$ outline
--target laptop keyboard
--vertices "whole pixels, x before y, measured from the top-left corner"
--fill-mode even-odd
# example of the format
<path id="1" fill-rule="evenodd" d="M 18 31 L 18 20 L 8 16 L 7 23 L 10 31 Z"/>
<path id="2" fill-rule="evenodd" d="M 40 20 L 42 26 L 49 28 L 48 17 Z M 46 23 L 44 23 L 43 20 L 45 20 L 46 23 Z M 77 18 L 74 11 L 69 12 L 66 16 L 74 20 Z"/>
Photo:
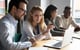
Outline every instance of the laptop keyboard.
<path id="1" fill-rule="evenodd" d="M 53 46 L 57 47 L 61 47 L 62 43 L 62 41 L 59 41 L 59 42 L 53 45 Z"/>

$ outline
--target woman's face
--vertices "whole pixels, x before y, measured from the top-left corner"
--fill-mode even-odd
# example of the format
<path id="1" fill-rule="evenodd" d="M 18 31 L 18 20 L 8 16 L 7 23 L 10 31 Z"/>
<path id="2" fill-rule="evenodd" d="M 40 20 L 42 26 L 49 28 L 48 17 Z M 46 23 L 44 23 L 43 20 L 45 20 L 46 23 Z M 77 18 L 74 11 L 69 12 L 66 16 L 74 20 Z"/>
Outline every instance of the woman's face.
<path id="1" fill-rule="evenodd" d="M 43 15 L 42 11 L 36 10 L 37 11 L 33 12 L 32 16 L 33 18 L 33 22 L 38 23 L 40 23 L 41 19 L 42 19 Z"/>
<path id="2" fill-rule="evenodd" d="M 51 14 L 51 18 L 53 18 L 54 19 L 57 15 L 57 11 L 55 10 L 56 11 L 52 11 Z"/>

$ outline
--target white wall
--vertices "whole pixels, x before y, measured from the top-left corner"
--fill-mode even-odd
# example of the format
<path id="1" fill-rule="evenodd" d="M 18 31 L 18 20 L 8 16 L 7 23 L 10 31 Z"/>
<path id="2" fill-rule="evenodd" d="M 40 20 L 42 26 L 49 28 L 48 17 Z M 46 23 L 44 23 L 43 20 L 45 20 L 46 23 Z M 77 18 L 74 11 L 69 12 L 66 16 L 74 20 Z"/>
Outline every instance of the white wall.
<path id="1" fill-rule="evenodd" d="M 50 0 L 41 0 L 41 8 L 43 9 L 43 13 L 47 7 L 50 3 Z"/>
<path id="2" fill-rule="evenodd" d="M 28 0 L 29 4 L 28 2 L 28 13 L 29 11 L 33 6 L 38 5 L 40 6 L 41 2 L 40 0 Z"/>
<path id="3" fill-rule="evenodd" d="M 70 6 L 70 0 L 41 0 L 41 6 L 43 9 L 44 11 L 46 7 L 50 4 L 51 4 L 55 5 L 58 9 L 58 14 L 62 14 L 63 12 L 64 7 L 66 6 Z"/>
<path id="4" fill-rule="evenodd" d="M 54 0 L 50 2 L 52 3 L 52 4 L 57 6 L 58 10 L 58 13 L 61 14 L 62 14 L 65 6 L 70 6 L 70 0 Z"/>
<path id="5" fill-rule="evenodd" d="M 46 7 L 50 4 L 51 4 L 55 5 L 58 9 L 58 14 L 62 14 L 65 6 L 70 6 L 70 0 L 29 0 L 28 8 L 28 12 L 31 8 L 32 7 L 35 5 L 37 5 L 41 6 L 41 8 L 43 9 L 43 13 L 45 11 Z"/>

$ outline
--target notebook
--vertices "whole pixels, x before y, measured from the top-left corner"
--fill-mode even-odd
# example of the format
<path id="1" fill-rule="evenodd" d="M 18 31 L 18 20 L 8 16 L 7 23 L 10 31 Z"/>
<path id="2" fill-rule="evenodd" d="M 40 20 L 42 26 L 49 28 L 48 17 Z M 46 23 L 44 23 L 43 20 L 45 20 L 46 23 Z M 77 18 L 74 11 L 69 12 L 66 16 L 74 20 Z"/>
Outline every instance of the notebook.
<path id="1" fill-rule="evenodd" d="M 74 28 L 72 27 L 70 27 L 65 31 L 64 36 L 62 40 L 53 40 L 49 41 L 43 45 L 46 47 L 54 48 L 59 49 L 64 47 L 71 43 L 72 39 L 73 32 Z"/>
<path id="2" fill-rule="evenodd" d="M 50 50 L 46 47 L 30 47 L 29 50 Z"/>

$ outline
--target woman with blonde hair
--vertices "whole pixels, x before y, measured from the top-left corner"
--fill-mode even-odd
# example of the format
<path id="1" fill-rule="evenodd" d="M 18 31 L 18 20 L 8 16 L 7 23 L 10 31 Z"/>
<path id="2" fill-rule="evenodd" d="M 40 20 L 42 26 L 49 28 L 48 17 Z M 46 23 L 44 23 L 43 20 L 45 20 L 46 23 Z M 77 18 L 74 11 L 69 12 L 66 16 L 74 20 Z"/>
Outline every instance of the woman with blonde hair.
<path id="1" fill-rule="evenodd" d="M 25 33 L 24 39 L 27 34 L 30 38 L 35 38 L 37 40 L 50 39 L 51 38 L 50 29 L 54 28 L 53 27 L 53 25 L 46 26 L 46 24 L 44 22 L 44 18 L 42 9 L 38 6 L 34 6 L 34 8 L 33 6 L 30 12 L 28 20 L 24 22 L 24 28 L 23 26 Z"/>

